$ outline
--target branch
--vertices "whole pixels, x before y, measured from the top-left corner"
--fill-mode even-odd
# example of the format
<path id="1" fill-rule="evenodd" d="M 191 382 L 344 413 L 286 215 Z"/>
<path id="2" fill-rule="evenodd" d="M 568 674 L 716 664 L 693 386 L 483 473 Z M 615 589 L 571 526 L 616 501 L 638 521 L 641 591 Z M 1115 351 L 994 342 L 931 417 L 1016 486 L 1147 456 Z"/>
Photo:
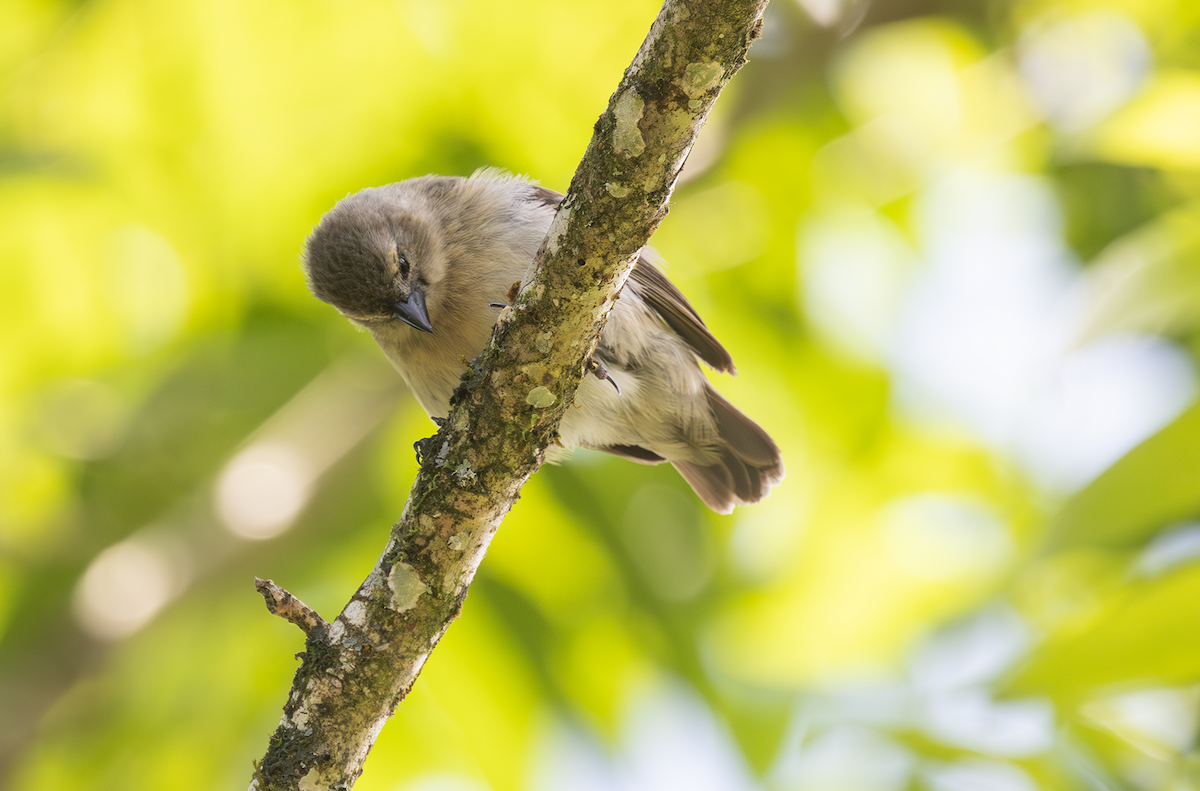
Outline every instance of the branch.
<path id="1" fill-rule="evenodd" d="M 469 585 L 493 535 L 527 479 L 539 467 L 590 360 L 605 321 L 637 255 L 667 212 L 668 198 L 704 119 L 727 81 L 744 64 L 750 43 L 758 36 L 767 0 L 667 0 L 602 116 L 537 258 L 535 275 L 498 320 L 491 345 L 463 379 L 445 426 L 422 444 L 424 459 L 408 502 L 376 567 L 327 630 L 311 630 L 283 715 L 250 789 L 347 789 L 352 786 L 379 731 L 410 688 L 436 643 L 459 613 Z"/>

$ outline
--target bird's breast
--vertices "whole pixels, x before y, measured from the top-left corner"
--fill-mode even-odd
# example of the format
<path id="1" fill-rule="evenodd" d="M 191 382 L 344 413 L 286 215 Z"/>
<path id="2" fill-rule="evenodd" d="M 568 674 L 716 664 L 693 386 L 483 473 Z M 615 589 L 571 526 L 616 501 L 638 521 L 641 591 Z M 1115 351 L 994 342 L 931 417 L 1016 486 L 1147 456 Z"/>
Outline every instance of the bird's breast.
<path id="1" fill-rule="evenodd" d="M 483 351 L 491 334 L 494 318 L 488 322 L 486 315 L 482 319 L 449 321 L 444 316 L 433 320 L 434 334 L 422 333 L 396 321 L 372 331 L 374 338 L 392 364 L 402 376 L 425 411 L 432 417 L 444 417 L 448 415 L 450 398 L 466 369 L 466 365 Z"/>

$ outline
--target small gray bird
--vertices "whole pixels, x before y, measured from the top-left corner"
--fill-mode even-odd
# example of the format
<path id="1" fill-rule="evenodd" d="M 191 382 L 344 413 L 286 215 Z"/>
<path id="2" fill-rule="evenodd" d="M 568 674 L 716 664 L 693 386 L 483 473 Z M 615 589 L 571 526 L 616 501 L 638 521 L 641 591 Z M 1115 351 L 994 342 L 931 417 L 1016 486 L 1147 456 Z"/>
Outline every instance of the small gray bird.
<path id="1" fill-rule="evenodd" d="M 322 218 L 306 242 L 304 264 L 309 287 L 317 298 L 334 306 L 353 323 L 369 331 L 431 418 L 446 418 L 451 395 L 470 360 L 483 352 L 510 287 L 525 278 L 563 196 L 523 179 L 484 169 L 469 178 L 428 176 L 361 191 L 342 200 Z M 682 294 L 651 261 L 649 247 L 643 251 L 610 315 L 593 358 L 607 369 L 611 383 L 585 376 L 559 430 L 563 445 L 603 450 L 643 464 L 672 463 L 705 503 L 718 514 L 761 499 L 785 476 L 779 449 L 765 431 L 711 388 L 699 367 L 697 357 L 719 371 L 735 373 L 733 361 Z"/>

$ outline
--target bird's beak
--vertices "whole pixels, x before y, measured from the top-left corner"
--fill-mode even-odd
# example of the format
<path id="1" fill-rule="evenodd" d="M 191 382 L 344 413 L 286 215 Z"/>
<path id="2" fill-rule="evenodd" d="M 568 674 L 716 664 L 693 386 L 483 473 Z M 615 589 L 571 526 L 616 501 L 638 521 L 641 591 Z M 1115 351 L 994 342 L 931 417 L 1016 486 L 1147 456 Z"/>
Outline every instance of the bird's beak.
<path id="1" fill-rule="evenodd" d="M 396 303 L 394 317 L 404 322 L 415 329 L 432 334 L 433 330 L 428 315 L 423 291 L 417 288 L 413 288 L 408 298 L 402 302 Z"/>

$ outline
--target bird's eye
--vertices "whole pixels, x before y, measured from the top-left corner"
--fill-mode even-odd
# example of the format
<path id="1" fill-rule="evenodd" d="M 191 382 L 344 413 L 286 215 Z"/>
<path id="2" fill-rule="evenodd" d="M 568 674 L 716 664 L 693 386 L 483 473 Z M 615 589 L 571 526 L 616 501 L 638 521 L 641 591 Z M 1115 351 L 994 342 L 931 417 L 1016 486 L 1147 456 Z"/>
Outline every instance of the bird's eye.
<path id="1" fill-rule="evenodd" d="M 400 274 L 403 279 L 407 280 L 409 276 L 411 267 L 409 262 L 404 254 L 397 249 L 398 265 Z"/>

